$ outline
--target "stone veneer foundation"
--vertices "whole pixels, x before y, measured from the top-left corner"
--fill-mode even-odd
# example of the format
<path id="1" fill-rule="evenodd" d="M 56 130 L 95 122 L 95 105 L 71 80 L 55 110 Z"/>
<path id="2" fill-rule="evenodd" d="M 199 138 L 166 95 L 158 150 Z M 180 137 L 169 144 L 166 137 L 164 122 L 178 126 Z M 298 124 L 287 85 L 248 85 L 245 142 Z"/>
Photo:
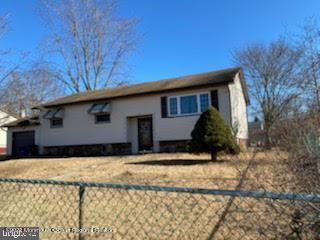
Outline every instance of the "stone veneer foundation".
<path id="1" fill-rule="evenodd" d="M 62 146 L 56 146 L 44 147 L 44 155 L 53 156 L 90 156 L 113 155 L 127 155 L 132 154 L 131 147 L 131 143 L 113 143 L 109 144 L 100 144 L 84 145 Z M 190 140 L 172 140 L 168 141 L 160 141 L 160 152 L 176 153 L 177 152 L 187 152 L 187 146 Z M 239 139 L 239 146 L 242 152 L 243 151 L 247 150 L 247 139 Z"/>
<path id="2" fill-rule="evenodd" d="M 171 153 L 178 152 L 187 152 L 187 146 L 190 141 L 191 140 L 176 140 L 172 141 L 160 141 L 160 152 L 167 152 Z M 241 151 L 246 151 L 247 149 L 247 139 L 239 139 L 239 146 Z"/>
<path id="3" fill-rule="evenodd" d="M 187 146 L 189 142 L 189 140 L 175 140 L 171 141 L 160 141 L 160 152 L 167 152 L 171 153 L 178 152 L 187 152 Z"/>
<path id="4" fill-rule="evenodd" d="M 109 144 L 100 144 L 84 145 L 62 146 L 56 146 L 44 147 L 44 155 L 55 156 L 88 156 L 111 155 L 127 155 L 132 153 L 131 150 L 131 143 L 113 143 Z"/>

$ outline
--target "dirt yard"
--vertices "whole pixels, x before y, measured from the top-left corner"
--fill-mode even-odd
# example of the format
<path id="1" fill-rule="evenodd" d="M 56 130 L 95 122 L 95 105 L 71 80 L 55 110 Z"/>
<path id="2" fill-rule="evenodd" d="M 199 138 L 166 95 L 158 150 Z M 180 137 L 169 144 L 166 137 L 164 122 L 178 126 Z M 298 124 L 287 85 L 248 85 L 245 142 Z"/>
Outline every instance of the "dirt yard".
<path id="1" fill-rule="evenodd" d="M 153 154 L 129 156 L 117 157 L 89 157 L 61 158 L 17 159 L 0 162 L 0 177 L 5 178 L 49 179 L 54 180 L 85 181 L 107 182 L 135 184 L 147 184 L 176 186 L 232 188 L 237 184 L 239 176 L 239 172 L 246 167 L 254 152 L 250 151 L 234 157 L 226 156 L 220 157 L 219 161 L 215 163 L 210 162 L 210 155 L 174 154 Z"/>

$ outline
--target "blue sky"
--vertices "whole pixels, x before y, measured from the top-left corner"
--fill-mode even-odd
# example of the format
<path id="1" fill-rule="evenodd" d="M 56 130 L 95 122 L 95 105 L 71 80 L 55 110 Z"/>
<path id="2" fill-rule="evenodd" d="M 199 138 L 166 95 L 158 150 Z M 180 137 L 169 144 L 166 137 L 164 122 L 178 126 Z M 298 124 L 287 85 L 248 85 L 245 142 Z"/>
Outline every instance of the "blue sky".
<path id="1" fill-rule="evenodd" d="M 213 70 L 233 66 L 231 59 L 232 50 L 248 43 L 258 41 L 268 41 L 275 38 L 286 30 L 295 31 L 305 18 L 311 16 L 318 16 L 320 9 L 320 0 L 201 0 L 120 0 L 120 15 L 136 16 L 142 20 L 139 29 L 144 35 L 136 55 L 130 61 L 132 68 L 132 80 L 137 82 L 155 80 L 163 78 Z M 36 0 L 0 0 L 0 14 L 6 13 L 10 15 L 11 30 L 0 46 L 37 54 L 37 46 L 46 32 L 45 28 L 35 13 Z"/>

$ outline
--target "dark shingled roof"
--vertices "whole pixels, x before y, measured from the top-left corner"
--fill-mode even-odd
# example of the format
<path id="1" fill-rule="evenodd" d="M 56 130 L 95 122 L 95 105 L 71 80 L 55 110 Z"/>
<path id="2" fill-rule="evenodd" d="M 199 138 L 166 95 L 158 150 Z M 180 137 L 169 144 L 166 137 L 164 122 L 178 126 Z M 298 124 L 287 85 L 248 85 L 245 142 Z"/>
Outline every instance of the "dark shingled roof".
<path id="1" fill-rule="evenodd" d="M 247 89 L 241 68 L 231 68 L 229 69 L 219 70 L 210 72 L 179 77 L 161 80 L 160 81 L 148 82 L 133 85 L 125 86 L 109 89 L 105 89 L 74 94 L 51 101 L 40 106 L 48 108 L 71 104 L 104 100 L 140 95 L 164 92 L 169 92 L 169 91 L 207 86 L 219 85 L 226 84 L 233 81 L 236 74 L 240 72 L 243 89 L 244 93 L 247 103 L 249 103 Z"/>
<path id="2" fill-rule="evenodd" d="M 40 123 L 39 116 L 36 116 L 32 117 L 24 117 L 19 119 L 3 125 L 0 127 L 20 127 L 33 126 L 40 125 Z"/>

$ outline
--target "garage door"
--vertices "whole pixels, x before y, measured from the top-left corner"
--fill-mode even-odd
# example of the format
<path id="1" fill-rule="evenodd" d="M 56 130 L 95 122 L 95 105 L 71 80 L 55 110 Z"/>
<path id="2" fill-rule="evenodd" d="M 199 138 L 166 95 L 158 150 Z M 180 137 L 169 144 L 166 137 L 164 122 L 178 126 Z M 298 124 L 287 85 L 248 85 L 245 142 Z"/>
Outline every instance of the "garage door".
<path id="1" fill-rule="evenodd" d="M 34 146 L 35 142 L 35 132 L 33 131 L 24 131 L 22 132 L 14 132 L 12 136 L 12 154 L 15 155 L 23 155 L 25 156 L 30 155 L 31 148 Z"/>

